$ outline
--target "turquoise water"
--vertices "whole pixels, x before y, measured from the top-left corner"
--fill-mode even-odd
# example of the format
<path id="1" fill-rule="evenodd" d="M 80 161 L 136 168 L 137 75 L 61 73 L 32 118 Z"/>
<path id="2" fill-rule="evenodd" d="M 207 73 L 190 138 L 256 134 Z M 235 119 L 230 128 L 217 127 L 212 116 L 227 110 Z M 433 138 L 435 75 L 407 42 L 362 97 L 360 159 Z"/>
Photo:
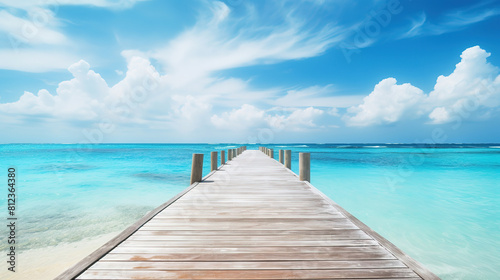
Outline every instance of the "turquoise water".
<path id="1" fill-rule="evenodd" d="M 500 145 L 441 145 L 433 147 L 420 147 L 409 145 L 351 145 L 347 144 L 337 145 L 276 145 L 266 147 L 292 150 L 292 170 L 298 172 L 298 152 L 311 152 L 312 183 L 339 204 L 444 279 L 497 279 L 500 274 L 500 159 Z M 18 145 L 0 145 L 0 177 L 6 179 L 8 168 L 14 166 L 18 171 L 18 191 L 19 245 L 22 250 L 47 247 L 66 242 L 76 242 L 85 238 L 122 230 L 146 213 L 188 186 L 192 153 L 205 153 L 204 174 L 209 173 L 209 151 L 234 148 L 237 144 L 108 144 L 85 146 L 55 144 L 43 145 Z M 1 199 L 2 209 L 6 209 L 6 185 Z M 6 250 L 7 244 L 4 236 L 0 244 L 0 249 Z M 249 150 L 258 147 L 248 145 Z"/>

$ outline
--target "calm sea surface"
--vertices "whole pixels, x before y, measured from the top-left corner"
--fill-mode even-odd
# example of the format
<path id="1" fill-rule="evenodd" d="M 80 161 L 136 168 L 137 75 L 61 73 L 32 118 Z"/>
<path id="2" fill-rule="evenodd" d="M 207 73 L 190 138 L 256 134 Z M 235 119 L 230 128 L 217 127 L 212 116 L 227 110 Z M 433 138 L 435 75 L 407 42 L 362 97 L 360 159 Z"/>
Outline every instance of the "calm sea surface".
<path id="1" fill-rule="evenodd" d="M 292 170 L 298 173 L 298 152 L 311 152 L 312 183 L 344 208 L 444 279 L 499 279 L 500 267 L 500 144 L 426 146 L 379 144 L 275 144 L 265 146 L 275 149 L 276 159 L 278 149 L 292 149 Z M 188 186 L 192 153 L 205 153 L 204 174 L 209 173 L 209 151 L 236 148 L 236 144 L 109 144 L 87 146 L 54 144 L 10 144 L 0 146 L 0 183 L 4 182 L 0 196 L 3 216 L 7 218 L 7 171 L 10 166 L 17 169 L 18 223 L 19 249 L 24 250 L 54 246 L 61 243 L 79 242 L 83 239 L 123 229 Z M 7 247 L 6 232 L 4 229 L 0 245 L 3 254 Z M 258 146 L 247 145 L 250 150 Z"/>

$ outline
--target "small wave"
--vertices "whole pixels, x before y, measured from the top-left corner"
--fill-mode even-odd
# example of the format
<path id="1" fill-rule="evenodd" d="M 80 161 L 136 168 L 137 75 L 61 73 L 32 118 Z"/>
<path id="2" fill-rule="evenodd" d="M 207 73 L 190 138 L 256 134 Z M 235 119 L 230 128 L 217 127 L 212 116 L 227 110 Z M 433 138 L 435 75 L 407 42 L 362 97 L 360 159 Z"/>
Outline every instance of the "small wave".
<path id="1" fill-rule="evenodd" d="M 364 146 L 362 147 L 369 148 L 387 148 L 387 146 Z"/>
<path id="2" fill-rule="evenodd" d="M 500 149 L 500 146 L 489 146 L 489 148 L 496 149 Z"/>
<path id="3" fill-rule="evenodd" d="M 84 171 L 96 168 L 97 167 L 89 165 L 81 164 L 50 164 L 39 167 L 39 169 L 52 171 L 56 172 L 61 171 Z"/>
<path id="4" fill-rule="evenodd" d="M 306 147 L 310 147 L 307 145 L 295 145 L 291 147 L 299 147 L 303 148 Z"/>
<path id="5" fill-rule="evenodd" d="M 163 181 L 170 180 L 170 176 L 164 174 L 150 173 L 135 173 L 137 174 L 133 174 L 133 176 L 139 178 L 149 180 L 159 181 Z"/>
<path id="6" fill-rule="evenodd" d="M 219 147 L 215 147 L 214 149 L 219 150 L 223 150 L 228 149 L 237 148 L 237 146 L 217 146 Z"/>

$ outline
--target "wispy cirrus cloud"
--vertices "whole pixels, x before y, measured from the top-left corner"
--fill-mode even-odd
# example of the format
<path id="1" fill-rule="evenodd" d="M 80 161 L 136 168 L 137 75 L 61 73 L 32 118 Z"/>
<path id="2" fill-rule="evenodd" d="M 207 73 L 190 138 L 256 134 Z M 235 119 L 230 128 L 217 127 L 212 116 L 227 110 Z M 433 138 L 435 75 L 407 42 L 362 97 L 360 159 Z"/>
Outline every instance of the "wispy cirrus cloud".
<path id="1" fill-rule="evenodd" d="M 77 51 L 77 47 L 70 35 L 63 30 L 67 22 L 58 17 L 59 7 L 68 5 L 91 6 L 112 9 L 121 9 L 128 8 L 141 0 L 110 1 L 106 0 L 85 0 L 81 1 L 69 0 L 52 0 L 40 1 L 36 0 L 16 1 L 0 0 L 0 69 L 12 70 L 28 72 L 45 72 L 64 69 L 81 58 Z"/>
<path id="2" fill-rule="evenodd" d="M 459 10 L 450 11 L 439 18 L 433 21 L 429 19 L 425 12 L 422 12 L 413 18 L 409 28 L 399 38 L 409 38 L 419 36 L 428 36 L 439 35 L 459 30 L 473 24 L 484 21 L 492 17 L 500 15 L 500 8 L 485 8 L 484 5 L 478 5 Z"/>
<path id="3" fill-rule="evenodd" d="M 251 6 L 248 7 L 245 16 L 233 16 L 228 6 L 220 1 L 212 4 L 210 15 L 205 14 L 197 24 L 171 41 L 164 47 L 149 52 L 151 57 L 159 61 L 173 80 L 180 85 L 185 84 L 197 79 L 208 76 L 217 71 L 260 64 L 271 64 L 289 60 L 302 59 L 320 55 L 333 45 L 342 41 L 345 35 L 344 31 L 341 27 L 329 24 L 318 27 L 309 26 L 305 20 L 294 15 L 293 11 L 287 11 L 277 15 L 274 24 L 263 25 L 260 19 Z"/>
<path id="4" fill-rule="evenodd" d="M 44 1 L 36 0 L 13 1 L 7 0 L 0 0 L 0 7 L 6 7 L 24 9 L 30 9 L 34 7 L 60 6 L 72 5 L 79 6 L 91 6 L 107 8 L 128 8 L 134 5 L 135 3 L 150 0 L 42 0 Z"/>
<path id="5" fill-rule="evenodd" d="M 276 99 L 273 104 L 277 106 L 300 107 L 307 107 L 311 106 L 318 107 L 335 107 L 346 108 L 360 103 L 364 96 L 362 95 L 343 95 L 337 93 L 334 85 L 330 84 L 325 86 L 315 86 L 299 89 L 294 89 L 286 91 L 286 94 Z"/>

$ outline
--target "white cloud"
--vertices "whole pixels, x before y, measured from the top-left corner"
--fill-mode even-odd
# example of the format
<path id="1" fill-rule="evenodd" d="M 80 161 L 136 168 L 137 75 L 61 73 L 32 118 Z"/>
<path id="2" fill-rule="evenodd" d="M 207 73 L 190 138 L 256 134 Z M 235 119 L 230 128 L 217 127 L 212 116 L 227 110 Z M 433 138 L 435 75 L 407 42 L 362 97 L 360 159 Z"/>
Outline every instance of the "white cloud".
<path id="1" fill-rule="evenodd" d="M 230 112 L 225 112 L 219 115 L 212 115 L 211 122 L 218 128 L 228 130 L 248 130 L 254 128 L 271 128 L 275 130 L 301 131 L 307 129 L 316 128 L 319 126 L 315 123 L 324 113 L 325 111 L 311 107 L 303 109 L 291 108 L 273 108 L 267 112 L 252 105 L 244 104 L 240 108 L 231 110 Z M 274 115 L 270 113 L 274 111 Z"/>
<path id="2" fill-rule="evenodd" d="M 216 127 L 229 130 L 234 130 L 247 129 L 258 126 L 262 126 L 265 124 L 265 120 L 266 116 L 265 111 L 259 109 L 253 106 L 248 104 L 244 104 L 238 109 L 233 109 L 232 111 L 223 113 L 219 116 L 214 114 L 211 118 L 211 121 Z"/>
<path id="3" fill-rule="evenodd" d="M 344 116 L 344 119 L 348 125 L 355 126 L 364 126 L 376 124 L 385 124 L 395 122 L 406 115 L 418 113 L 418 106 L 425 97 L 422 91 L 408 83 L 397 86 L 397 80 L 393 78 L 387 78 L 378 83 L 370 94 L 363 99 L 363 103 L 357 106 L 350 107 L 348 110 L 348 115 Z"/>
<path id="4" fill-rule="evenodd" d="M 316 128 L 317 126 L 315 122 L 318 118 L 324 114 L 324 111 L 311 107 L 304 109 L 297 109 L 293 111 L 288 117 L 282 116 L 273 116 L 270 122 L 274 127 L 282 129 L 286 129 L 294 131 L 299 131 L 308 128 Z"/>
<path id="5" fill-rule="evenodd" d="M 500 106 L 500 80 L 499 69 L 486 61 L 490 54 L 478 46 L 466 49 L 461 56 L 461 60 L 456 66 L 454 72 L 447 76 L 439 76 L 432 92 L 427 95 L 417 88 L 409 84 L 397 85 L 396 80 L 392 78 L 385 79 L 375 86 L 374 91 L 364 98 L 363 103 L 357 106 L 350 107 L 347 114 L 343 118 L 347 124 L 353 126 L 364 126 L 380 124 L 387 124 L 410 118 L 417 118 L 425 115 L 429 117 L 430 123 L 439 124 L 450 122 L 457 118 L 465 119 L 484 118 L 490 117 L 495 110 Z"/>
<path id="6" fill-rule="evenodd" d="M 32 116 L 39 116 L 52 119 L 56 119 L 70 121 L 89 121 L 96 120 L 103 110 L 103 105 L 101 102 L 108 93 L 108 88 L 106 83 L 100 75 L 89 69 L 89 65 L 85 61 L 81 61 L 72 65 L 69 69 L 74 78 L 60 83 L 56 95 L 52 95 L 46 90 L 40 90 L 37 95 L 29 92 L 25 92 L 18 101 L 12 103 L 0 104 L 0 111 L 11 115 Z"/>
<path id="7" fill-rule="evenodd" d="M 337 107 L 344 108 L 359 104 L 363 97 L 362 95 L 338 95 L 335 93 L 335 89 L 333 85 L 328 85 L 324 86 L 313 86 L 298 90 L 291 90 L 287 91 L 286 95 L 279 98 L 273 103 L 278 106 L 299 107 Z"/>
<path id="8" fill-rule="evenodd" d="M 444 123 L 452 121 L 453 117 L 459 115 L 464 118 L 474 117 L 474 115 L 484 113 L 492 108 L 500 106 L 500 89 L 498 81 L 499 79 L 499 69 L 486 61 L 491 54 L 477 46 L 466 49 L 462 54 L 460 63 L 457 64 L 454 72 L 447 76 L 439 76 L 432 92 L 430 92 L 427 102 L 427 106 L 432 108 L 436 106 L 429 117 L 433 123 Z"/>
<path id="9" fill-rule="evenodd" d="M 332 116 L 336 116 L 336 117 L 340 116 L 340 114 L 338 108 L 333 107 L 333 108 L 328 109 L 327 114 L 328 114 Z"/>

